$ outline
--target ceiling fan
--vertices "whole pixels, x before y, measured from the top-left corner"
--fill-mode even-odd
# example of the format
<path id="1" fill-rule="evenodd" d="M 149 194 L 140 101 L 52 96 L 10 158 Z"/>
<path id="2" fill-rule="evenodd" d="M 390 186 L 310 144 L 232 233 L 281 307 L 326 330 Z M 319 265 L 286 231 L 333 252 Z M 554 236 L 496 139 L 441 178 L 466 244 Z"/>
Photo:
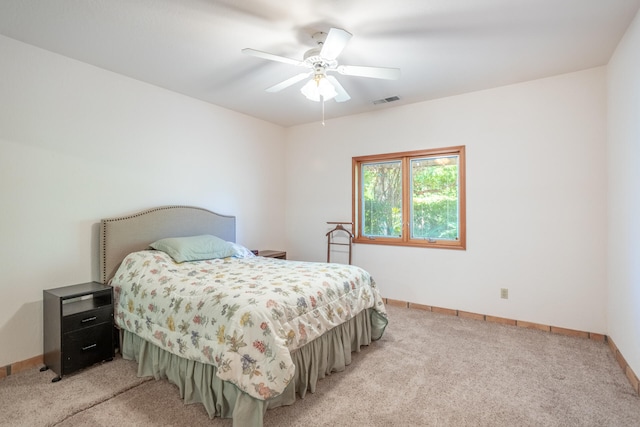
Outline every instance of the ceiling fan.
<path id="1" fill-rule="evenodd" d="M 294 76 L 266 89 L 267 92 L 278 92 L 307 78 L 313 76 L 300 90 L 309 99 L 315 101 L 324 101 L 333 99 L 337 102 L 345 102 L 352 98 L 334 76 L 326 73 L 335 72 L 343 75 L 392 80 L 400 78 L 400 69 L 394 68 L 340 65 L 336 59 L 346 46 L 353 35 L 343 29 L 331 28 L 328 33 L 320 32 L 313 34 L 312 38 L 318 46 L 307 51 L 304 55 L 303 61 L 248 48 L 242 49 L 243 53 L 260 58 L 289 64 L 305 68 L 309 70 Z"/>

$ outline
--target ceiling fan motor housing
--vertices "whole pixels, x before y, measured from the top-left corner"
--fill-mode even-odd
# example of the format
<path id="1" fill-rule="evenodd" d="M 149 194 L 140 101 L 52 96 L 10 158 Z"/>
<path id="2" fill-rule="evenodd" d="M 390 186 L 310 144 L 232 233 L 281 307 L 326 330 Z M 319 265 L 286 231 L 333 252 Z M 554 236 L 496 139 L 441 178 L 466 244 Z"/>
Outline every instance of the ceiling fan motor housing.
<path id="1" fill-rule="evenodd" d="M 327 37 L 327 33 L 323 32 L 315 32 L 311 37 L 318 45 L 320 49 L 324 43 L 325 42 Z"/>
<path id="2" fill-rule="evenodd" d="M 316 42 L 318 46 L 306 51 L 303 57 L 303 61 L 314 70 L 316 75 L 320 73 L 324 74 L 327 69 L 331 70 L 337 68 L 338 62 L 334 59 L 325 58 L 320 55 L 328 34 L 324 32 L 317 32 L 312 35 L 312 39 Z"/>

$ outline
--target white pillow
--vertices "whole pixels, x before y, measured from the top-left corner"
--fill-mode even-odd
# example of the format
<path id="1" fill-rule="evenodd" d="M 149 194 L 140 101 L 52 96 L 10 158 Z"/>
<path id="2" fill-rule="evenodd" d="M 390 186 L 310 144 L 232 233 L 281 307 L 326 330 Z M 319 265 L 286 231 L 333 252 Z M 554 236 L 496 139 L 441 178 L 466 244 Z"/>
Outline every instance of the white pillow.
<path id="1" fill-rule="evenodd" d="M 255 257 L 255 254 L 251 251 L 245 247 L 236 243 L 229 242 L 233 248 L 234 252 L 234 257 L 239 258 L 248 258 Z"/>

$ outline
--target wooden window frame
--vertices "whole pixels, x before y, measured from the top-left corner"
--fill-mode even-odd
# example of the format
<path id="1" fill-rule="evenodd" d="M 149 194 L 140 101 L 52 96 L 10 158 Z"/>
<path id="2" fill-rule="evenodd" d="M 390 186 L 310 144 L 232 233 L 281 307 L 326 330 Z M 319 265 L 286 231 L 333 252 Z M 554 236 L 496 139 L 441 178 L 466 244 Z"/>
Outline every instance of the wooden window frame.
<path id="1" fill-rule="evenodd" d="M 354 225 L 353 243 L 420 247 L 466 250 L 466 171 L 465 146 L 454 146 L 452 147 L 440 148 L 402 152 L 352 157 L 352 221 Z M 440 156 L 447 156 L 450 155 L 457 155 L 459 160 L 458 175 L 458 238 L 454 240 L 446 239 L 411 239 L 410 221 L 411 209 L 411 195 L 410 160 L 414 158 Z M 389 161 L 397 161 L 401 161 L 402 169 L 402 235 L 398 238 L 382 237 L 378 236 L 374 238 L 363 235 L 362 230 L 363 225 L 360 216 L 362 209 L 362 199 L 360 178 L 361 174 L 361 165 L 365 163 Z"/>

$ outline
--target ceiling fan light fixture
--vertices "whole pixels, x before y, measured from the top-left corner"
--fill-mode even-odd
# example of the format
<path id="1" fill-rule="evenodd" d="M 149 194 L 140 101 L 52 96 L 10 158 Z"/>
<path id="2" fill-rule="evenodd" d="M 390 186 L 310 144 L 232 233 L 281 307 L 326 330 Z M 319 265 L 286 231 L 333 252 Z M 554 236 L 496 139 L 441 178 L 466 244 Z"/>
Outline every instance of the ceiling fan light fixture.
<path id="1" fill-rule="evenodd" d="M 332 99 L 338 95 L 333 85 L 326 79 L 324 75 L 316 75 L 313 79 L 309 80 L 301 89 L 301 93 L 308 99 L 313 101 L 320 102 L 321 98 L 325 101 Z"/>
<path id="2" fill-rule="evenodd" d="M 396 68 L 344 65 L 339 65 L 337 59 L 351 38 L 352 34 L 340 28 L 331 28 L 328 33 L 320 32 L 313 34 L 312 38 L 317 46 L 304 52 L 302 61 L 278 55 L 248 48 L 242 49 L 242 53 L 260 58 L 306 68 L 307 72 L 296 75 L 266 89 L 267 92 L 278 92 L 291 86 L 313 74 L 313 79 L 306 83 L 301 89 L 302 94 L 310 100 L 317 102 L 323 102 L 332 99 L 339 103 L 348 101 L 352 98 L 338 80 L 331 74 L 326 72 L 336 72 L 342 75 L 380 79 L 395 80 L 400 77 L 400 69 Z"/>

